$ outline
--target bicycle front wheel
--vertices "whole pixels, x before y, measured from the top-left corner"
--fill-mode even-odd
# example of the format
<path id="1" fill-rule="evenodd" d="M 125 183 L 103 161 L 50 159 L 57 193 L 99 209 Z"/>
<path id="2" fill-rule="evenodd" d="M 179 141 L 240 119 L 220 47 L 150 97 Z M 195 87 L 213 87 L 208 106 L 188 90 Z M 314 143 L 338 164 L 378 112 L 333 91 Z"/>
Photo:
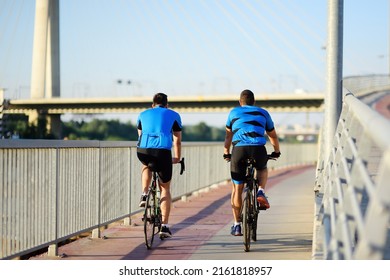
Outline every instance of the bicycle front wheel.
<path id="1" fill-rule="evenodd" d="M 242 217 L 243 233 L 244 249 L 247 253 L 250 249 L 251 228 L 251 217 L 250 219 L 251 211 L 251 204 L 252 204 L 251 200 L 251 196 L 249 190 L 246 193 L 243 203 Z"/>
<path id="2" fill-rule="evenodd" d="M 156 206 L 156 193 L 153 191 L 149 191 L 146 202 L 144 214 L 144 228 L 145 244 L 147 248 L 147 249 L 151 249 L 154 238 L 155 232 L 156 226 L 155 228 L 156 214 L 155 216 L 156 210 L 155 212 Z"/>

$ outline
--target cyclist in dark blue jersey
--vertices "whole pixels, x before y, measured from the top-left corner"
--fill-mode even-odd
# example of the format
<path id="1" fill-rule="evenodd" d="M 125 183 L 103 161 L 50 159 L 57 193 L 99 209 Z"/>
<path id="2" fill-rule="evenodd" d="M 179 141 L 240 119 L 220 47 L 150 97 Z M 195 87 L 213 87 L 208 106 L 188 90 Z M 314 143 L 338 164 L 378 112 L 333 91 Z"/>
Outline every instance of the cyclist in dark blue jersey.
<path id="1" fill-rule="evenodd" d="M 231 229 L 231 234 L 237 236 L 241 235 L 241 221 L 240 213 L 242 202 L 242 193 L 245 181 L 246 171 L 246 161 L 249 157 L 255 160 L 255 167 L 257 171 L 257 177 L 259 184 L 259 188 L 257 194 L 257 199 L 261 207 L 266 209 L 270 207 L 269 203 L 265 195 L 265 187 L 268 177 L 268 171 L 267 167 L 268 155 L 265 147 L 266 141 L 265 135 L 266 133 L 274 149 L 272 153 L 272 157 L 280 157 L 279 143 L 273 121 L 268 111 L 259 107 L 255 106 L 255 100 L 253 92 L 249 90 L 245 90 L 241 92 L 239 103 L 241 105 L 231 110 L 226 123 L 226 133 L 224 147 L 224 160 L 230 161 L 231 175 L 233 186 L 231 200 L 233 215 L 235 221 Z M 231 146 L 233 146 L 231 154 L 230 153 Z"/>
<path id="2" fill-rule="evenodd" d="M 139 206 L 145 207 L 147 191 L 152 179 L 152 174 L 147 165 L 152 162 L 157 166 L 161 189 L 161 199 L 162 225 L 160 235 L 165 238 L 171 237 L 171 233 L 168 223 L 171 207 L 172 200 L 171 199 L 170 186 L 172 175 L 172 164 L 180 163 L 181 153 L 182 124 L 180 115 L 176 112 L 168 108 L 168 97 L 163 93 L 157 93 L 153 98 L 152 108 L 143 111 L 139 116 L 137 122 L 138 133 L 139 137 L 137 147 L 137 157 L 142 163 L 142 194 Z M 171 152 L 172 146 L 174 155 L 173 158 Z"/>

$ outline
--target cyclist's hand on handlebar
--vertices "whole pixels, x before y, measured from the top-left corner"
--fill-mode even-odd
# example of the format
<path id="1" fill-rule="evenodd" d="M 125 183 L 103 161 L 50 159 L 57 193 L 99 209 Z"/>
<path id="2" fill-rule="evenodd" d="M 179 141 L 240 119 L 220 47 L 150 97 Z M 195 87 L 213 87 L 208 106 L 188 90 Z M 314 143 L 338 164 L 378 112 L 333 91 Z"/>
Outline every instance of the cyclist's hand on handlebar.
<path id="1" fill-rule="evenodd" d="M 279 158 L 281 154 L 280 152 L 272 152 L 270 156 L 272 158 Z"/>
<path id="2" fill-rule="evenodd" d="M 185 170 L 184 156 L 179 162 L 181 166 L 180 175 L 182 175 Z"/>
<path id="3" fill-rule="evenodd" d="M 223 157 L 227 162 L 230 162 L 231 158 L 231 154 L 224 154 Z"/>
<path id="4" fill-rule="evenodd" d="M 185 169 L 184 156 L 180 161 L 180 158 L 174 157 L 172 159 L 172 164 L 176 164 L 180 163 L 181 167 L 180 171 L 180 175 L 182 175 Z"/>

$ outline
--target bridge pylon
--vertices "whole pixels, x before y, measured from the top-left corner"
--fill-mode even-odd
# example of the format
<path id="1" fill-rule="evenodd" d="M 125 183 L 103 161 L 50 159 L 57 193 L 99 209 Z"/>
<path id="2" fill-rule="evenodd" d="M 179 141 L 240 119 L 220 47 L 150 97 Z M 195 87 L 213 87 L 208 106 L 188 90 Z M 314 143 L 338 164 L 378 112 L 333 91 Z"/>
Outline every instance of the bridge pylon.
<path id="1" fill-rule="evenodd" d="M 59 22 L 59 0 L 36 0 L 35 20 L 34 31 L 34 38 L 32 64 L 31 89 L 31 98 L 35 99 L 60 97 L 60 65 Z M 58 138 L 61 137 L 61 131 L 57 129 L 61 127 L 60 115 L 46 115 L 48 130 Z M 37 126 L 39 116 L 42 112 L 37 111 L 29 114 L 29 122 Z"/>

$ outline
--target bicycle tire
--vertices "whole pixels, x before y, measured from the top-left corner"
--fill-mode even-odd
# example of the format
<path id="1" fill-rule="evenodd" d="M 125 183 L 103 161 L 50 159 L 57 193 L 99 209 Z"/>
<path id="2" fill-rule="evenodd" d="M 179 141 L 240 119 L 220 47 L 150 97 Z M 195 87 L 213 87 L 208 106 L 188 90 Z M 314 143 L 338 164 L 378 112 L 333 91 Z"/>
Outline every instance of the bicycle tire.
<path id="1" fill-rule="evenodd" d="M 257 232 L 258 216 L 257 203 L 256 196 L 252 196 L 254 197 L 253 206 L 254 210 L 253 211 L 252 225 L 251 226 L 252 234 L 251 239 L 252 237 L 252 241 L 256 242 L 257 240 Z"/>
<path id="2" fill-rule="evenodd" d="M 254 186 L 252 190 L 253 196 L 252 194 L 253 202 L 253 213 L 252 232 L 252 239 L 254 242 L 257 241 L 257 235 L 258 217 L 259 213 L 258 206 L 257 198 L 256 197 L 258 186 L 255 180 Z"/>
<path id="3" fill-rule="evenodd" d="M 250 191 L 247 190 L 243 203 L 242 219 L 243 231 L 243 238 L 244 248 L 245 252 L 246 252 L 250 251 L 250 247 L 251 229 L 250 213 L 251 203 L 251 196 Z"/>
<path id="4" fill-rule="evenodd" d="M 147 249 L 151 249 L 153 243 L 155 232 L 156 226 L 155 228 L 156 218 L 156 194 L 154 190 L 150 190 L 148 193 L 145 207 L 144 216 L 144 230 L 145 244 L 147 248 Z"/>

